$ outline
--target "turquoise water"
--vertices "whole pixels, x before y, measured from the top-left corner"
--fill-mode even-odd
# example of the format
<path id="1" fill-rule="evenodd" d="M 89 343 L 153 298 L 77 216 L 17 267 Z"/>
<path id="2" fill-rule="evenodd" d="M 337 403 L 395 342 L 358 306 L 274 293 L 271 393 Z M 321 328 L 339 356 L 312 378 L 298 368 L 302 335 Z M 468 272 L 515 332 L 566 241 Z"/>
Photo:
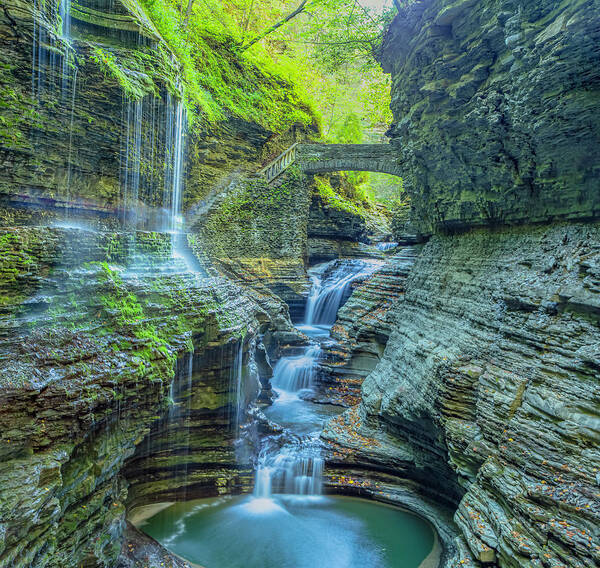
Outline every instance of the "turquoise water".
<path id="1" fill-rule="evenodd" d="M 434 535 L 429 524 L 420 518 L 404 511 L 369 501 L 344 497 L 302 497 L 290 495 L 277 495 L 270 499 L 259 499 L 247 496 L 202 500 L 174 504 L 148 520 L 140 528 L 175 553 L 187 560 L 208 568 L 417 568 L 433 549 Z"/>

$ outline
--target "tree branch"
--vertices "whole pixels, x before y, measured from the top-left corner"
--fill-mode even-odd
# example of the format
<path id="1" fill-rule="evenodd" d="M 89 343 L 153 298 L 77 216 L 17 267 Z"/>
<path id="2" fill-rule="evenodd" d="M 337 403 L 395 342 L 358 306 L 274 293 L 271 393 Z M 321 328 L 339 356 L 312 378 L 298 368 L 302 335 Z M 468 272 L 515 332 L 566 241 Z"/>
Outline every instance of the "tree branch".
<path id="1" fill-rule="evenodd" d="M 276 23 L 241 47 L 241 50 L 244 51 L 248 49 L 253 45 L 261 40 L 298 15 L 304 11 L 309 0 L 303 0 L 298 7 L 284 18 Z"/>

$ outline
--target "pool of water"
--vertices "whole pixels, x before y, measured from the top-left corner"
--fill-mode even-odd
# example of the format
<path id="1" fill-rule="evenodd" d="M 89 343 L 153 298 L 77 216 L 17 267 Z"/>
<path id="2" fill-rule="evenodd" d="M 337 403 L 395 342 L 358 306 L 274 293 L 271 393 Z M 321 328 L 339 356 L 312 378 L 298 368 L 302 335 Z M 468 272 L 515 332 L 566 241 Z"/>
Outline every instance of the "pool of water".
<path id="1" fill-rule="evenodd" d="M 274 404 L 264 409 L 264 413 L 269 419 L 286 428 L 290 428 L 297 434 L 309 434 L 321 430 L 326 422 L 331 418 L 340 414 L 345 409 L 331 405 L 311 403 L 300 398 L 300 393 L 289 392 L 281 389 L 274 388 L 277 398 Z"/>
<path id="2" fill-rule="evenodd" d="M 434 549 L 435 539 L 433 530 L 426 521 L 408 512 L 369 501 L 345 497 L 277 495 L 269 499 L 242 496 L 177 503 L 163 510 L 140 525 L 140 529 L 189 562 L 209 568 L 418 568 Z"/>

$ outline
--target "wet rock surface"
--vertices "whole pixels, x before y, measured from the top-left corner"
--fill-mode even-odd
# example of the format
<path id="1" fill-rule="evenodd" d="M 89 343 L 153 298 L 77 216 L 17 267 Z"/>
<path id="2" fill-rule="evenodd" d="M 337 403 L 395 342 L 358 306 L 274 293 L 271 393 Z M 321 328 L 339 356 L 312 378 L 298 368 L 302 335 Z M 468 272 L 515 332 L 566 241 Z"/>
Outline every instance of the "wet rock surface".
<path id="1" fill-rule="evenodd" d="M 319 361 L 318 381 L 319 385 L 319 394 L 322 399 L 346 406 L 351 406 L 359 402 L 362 381 L 375 367 L 383 354 L 392 329 L 389 312 L 404 293 L 404 286 L 410 270 L 419 251 L 420 246 L 406 246 L 391 257 L 372 275 L 363 282 L 358 282 L 349 299 L 339 311 L 337 320 L 331 331 L 332 341 L 324 342 L 322 355 Z"/>
<path id="2" fill-rule="evenodd" d="M 395 118 L 389 134 L 397 153 L 406 189 L 411 194 L 415 227 L 426 235 L 437 229 L 457 230 L 479 225 L 495 225 L 597 217 L 600 213 L 600 187 L 598 183 L 598 103 L 600 91 L 600 9 L 596 1 L 575 2 L 492 0 L 417 0 L 399 12 L 386 37 L 380 58 L 385 70 L 392 74 L 392 110 Z"/>
<path id="3" fill-rule="evenodd" d="M 188 452 L 190 478 L 208 494 L 215 494 L 238 474 L 224 475 L 231 460 L 235 381 L 231 381 L 232 349 L 217 359 L 211 354 L 232 343 L 247 357 L 260 333 L 290 327 L 281 301 L 265 296 L 251 296 L 223 278 L 203 278 L 172 257 L 171 235 L 155 233 L 95 233 L 91 231 L 42 228 L 3 229 L 0 239 L 3 248 L 1 272 L 3 339 L 0 403 L 0 564 L 4 566 L 112 566 L 122 547 L 125 512 L 133 495 L 150 495 L 147 481 L 141 493 L 139 477 L 130 497 L 124 467 L 140 445 L 156 452 L 156 464 L 144 467 L 162 468 L 162 481 L 171 474 L 175 491 L 182 468 L 160 454 L 160 438 L 154 447 L 148 437 L 154 424 L 173 412 L 173 385 L 193 349 L 195 361 L 212 360 L 203 382 L 195 383 L 193 425 L 184 435 L 194 441 Z M 156 495 L 161 491 L 161 479 L 156 478 Z M 187 416 L 175 421 L 175 432 Z M 208 451 L 217 445 L 219 457 Z M 247 342 L 240 346 L 242 334 Z"/>
<path id="4" fill-rule="evenodd" d="M 330 423 L 323 434 L 337 454 L 333 461 L 366 470 L 383 471 L 418 482 L 419 489 L 456 506 L 454 518 L 462 533 L 461 565 L 493 564 L 510 567 L 565 566 L 581 568 L 598 565 L 600 558 L 598 467 L 599 394 L 596 380 L 599 342 L 597 297 L 600 292 L 598 274 L 600 232 L 597 224 L 577 224 L 474 231 L 455 237 L 434 236 L 417 260 L 407 280 L 405 296 L 393 307 L 394 326 L 381 362 L 364 381 L 361 404 Z"/>

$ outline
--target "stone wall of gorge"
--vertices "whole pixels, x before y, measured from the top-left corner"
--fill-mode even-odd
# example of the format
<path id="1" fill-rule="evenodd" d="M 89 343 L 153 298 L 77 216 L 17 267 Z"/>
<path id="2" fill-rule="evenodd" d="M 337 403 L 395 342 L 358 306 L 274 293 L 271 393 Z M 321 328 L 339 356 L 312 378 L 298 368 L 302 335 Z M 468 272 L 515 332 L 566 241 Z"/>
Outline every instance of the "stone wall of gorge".
<path id="1" fill-rule="evenodd" d="M 46 224 L 69 215 L 71 222 L 83 219 L 111 229 L 123 225 L 151 230 L 164 228 L 165 191 L 170 195 L 170 174 L 164 164 L 169 161 L 175 143 L 169 133 L 176 126 L 181 68 L 136 0 L 77 0 L 72 2 L 71 33 L 68 39 L 61 36 L 58 3 L 17 0 L 5 4 L 0 12 L 0 101 L 3 109 L 0 127 L 0 217 L 3 225 Z M 192 208 L 229 184 L 232 173 L 254 173 L 265 158 L 308 134 L 300 125 L 279 135 L 255 123 L 231 117 L 219 123 L 207 123 L 199 114 L 191 127 L 185 115 L 181 121 L 186 130 L 184 210 Z"/>
<path id="2" fill-rule="evenodd" d="M 386 261 L 375 274 L 357 285 L 345 305 L 339 310 L 337 320 L 331 331 L 331 341 L 324 342 L 318 368 L 318 398 L 347 406 L 353 406 L 359 402 L 361 385 L 365 377 L 374 369 L 381 358 L 392 330 L 390 315 L 396 303 L 404 295 L 406 279 L 420 250 L 420 245 L 404 246 Z"/>
<path id="3" fill-rule="evenodd" d="M 436 229 L 455 230 L 474 226 L 544 222 L 560 219 L 597 218 L 600 213 L 600 163 L 597 149 L 600 142 L 600 5 L 594 0 L 572 2 L 499 0 L 416 0 L 400 11 L 387 33 L 380 57 L 384 69 L 391 74 L 393 123 L 388 133 L 397 152 L 406 189 L 411 195 L 415 228 L 426 235 Z"/>
<path id="4" fill-rule="evenodd" d="M 600 489 L 598 481 L 600 426 L 600 389 L 597 378 L 600 365 L 600 225 L 579 223 L 474 230 L 458 236 L 433 236 L 417 259 L 406 282 L 404 295 L 394 304 L 391 334 L 381 361 L 363 383 L 361 403 L 329 424 L 323 437 L 331 443 L 330 475 L 337 470 L 361 472 L 368 480 L 392 476 L 412 485 L 416 491 L 452 505 L 460 537 L 450 566 L 495 566 L 515 568 L 588 568 L 600 565 Z"/>
<path id="5" fill-rule="evenodd" d="M 172 461 L 160 451 L 163 432 L 178 450 L 177 441 L 185 440 L 190 482 L 205 496 L 238 489 L 245 485 L 243 465 L 231 471 L 236 399 L 246 403 L 257 391 L 247 376 L 241 382 L 249 388 L 239 395 L 232 374 L 238 352 L 247 361 L 254 353 L 260 369 L 260 338 L 266 331 L 274 344 L 278 330 L 288 330 L 287 308 L 275 297 L 249 293 L 221 277 L 201 278 L 173 258 L 170 234 L 98 232 L 68 229 L 22 227 L 0 230 L 0 313 L 2 336 L 0 399 L 0 567 L 48 567 L 113 566 L 122 548 L 126 509 L 139 502 L 163 498 L 165 478 L 170 474 L 174 487 L 187 485 L 181 474 L 182 460 Z M 140 477 L 152 467 L 156 477 L 155 494 L 146 478 L 142 492 Z M 193 397 L 189 400 L 187 384 L 193 384 Z M 139 477 L 131 480 L 131 463 Z M 193 423 L 188 424 L 188 411 L 193 410 Z M 193 376 L 186 374 L 191 359 Z"/>

